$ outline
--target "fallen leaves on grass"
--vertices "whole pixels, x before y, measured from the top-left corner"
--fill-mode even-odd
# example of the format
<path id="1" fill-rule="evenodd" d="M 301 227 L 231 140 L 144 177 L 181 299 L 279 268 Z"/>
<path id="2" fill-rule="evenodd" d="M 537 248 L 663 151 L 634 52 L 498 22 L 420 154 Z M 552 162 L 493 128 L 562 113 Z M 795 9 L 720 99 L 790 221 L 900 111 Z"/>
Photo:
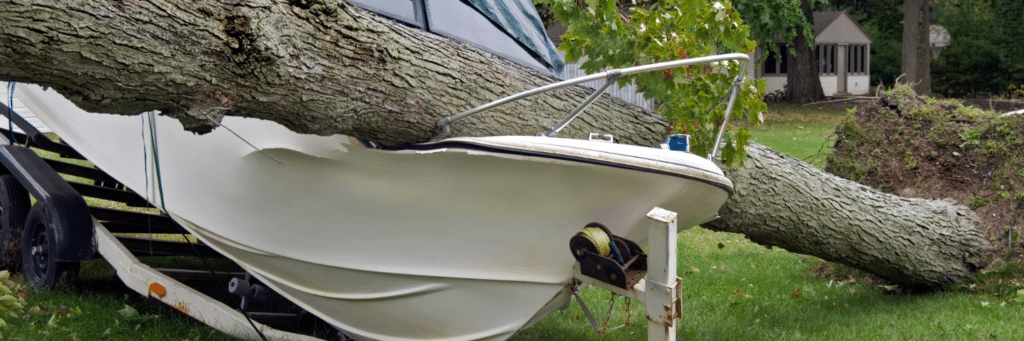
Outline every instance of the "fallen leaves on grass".
<path id="1" fill-rule="evenodd" d="M 14 294 L 11 287 L 13 282 L 8 281 L 11 272 L 4 270 L 0 272 L 0 313 L 15 318 L 19 317 L 23 309 L 24 300 Z M 0 317 L 0 327 L 3 327 L 7 325 L 6 321 Z"/>
<path id="2" fill-rule="evenodd" d="M 132 307 L 128 305 L 124 305 L 124 309 L 119 310 L 118 313 L 124 317 L 127 318 L 133 318 L 139 316 L 139 314 L 137 310 Z"/>

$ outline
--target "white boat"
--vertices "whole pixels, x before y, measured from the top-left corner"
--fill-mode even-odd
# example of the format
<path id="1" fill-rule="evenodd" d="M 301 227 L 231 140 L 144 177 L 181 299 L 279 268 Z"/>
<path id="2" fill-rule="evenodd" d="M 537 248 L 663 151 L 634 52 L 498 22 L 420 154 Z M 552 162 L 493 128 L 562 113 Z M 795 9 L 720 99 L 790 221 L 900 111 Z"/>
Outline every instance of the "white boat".
<path id="1" fill-rule="evenodd" d="M 545 136 L 504 136 L 444 139 L 397 148 L 377 148 L 371 143 L 346 136 L 301 135 L 270 121 L 227 116 L 214 132 L 199 136 L 183 130 L 177 120 L 151 113 L 135 116 L 120 116 L 85 112 L 54 91 L 31 85 L 18 85 L 15 95 L 49 128 L 99 168 L 164 211 L 203 242 L 228 257 L 283 296 L 359 340 L 502 340 L 570 303 L 575 260 L 568 247 L 570 239 L 591 222 L 602 223 L 613 234 L 644 245 L 647 237 L 646 214 L 655 206 L 678 212 L 678 224 L 686 228 L 711 220 L 732 192 L 732 184 L 711 160 L 688 152 L 552 137 L 598 95 L 592 96 Z M 400 0 L 369 1 L 357 0 L 356 4 L 396 20 L 479 47 L 539 70 L 555 73 L 562 65 L 528 0 L 410 1 Z M 440 126 L 507 102 L 565 86 L 602 79 L 609 86 L 620 75 L 726 60 L 749 60 L 745 54 L 731 54 L 614 70 L 530 90 L 441 120 Z M 484 15 L 447 16 L 464 12 Z M 518 8 L 511 12 L 495 8 Z"/>
<path id="2" fill-rule="evenodd" d="M 732 191 L 732 184 L 711 160 L 686 152 L 602 142 L 539 136 L 507 136 L 443 139 L 399 149 L 381 149 L 347 136 L 318 136 L 298 134 L 270 121 L 226 116 L 222 127 L 204 136 L 184 131 L 176 120 L 158 115 L 120 116 L 85 112 L 57 93 L 32 85 L 20 85 L 15 94 L 52 130 L 94 164 L 166 212 L 206 244 L 229 257 L 280 294 L 356 338 L 387 340 L 503 340 L 569 303 L 574 260 L 567 246 L 570 239 L 591 221 L 606 225 L 612 233 L 644 245 L 646 237 L 645 214 L 655 206 L 679 212 L 679 226 L 693 226 L 713 219 Z"/>

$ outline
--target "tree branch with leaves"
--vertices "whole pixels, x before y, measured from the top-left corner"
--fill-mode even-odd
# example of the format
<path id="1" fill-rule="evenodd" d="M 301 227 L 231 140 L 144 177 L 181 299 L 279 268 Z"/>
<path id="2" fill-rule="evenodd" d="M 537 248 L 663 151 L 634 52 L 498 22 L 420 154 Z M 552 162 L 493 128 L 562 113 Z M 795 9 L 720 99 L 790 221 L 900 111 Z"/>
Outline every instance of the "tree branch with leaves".
<path id="1" fill-rule="evenodd" d="M 566 0 L 539 0 L 535 2 L 549 6 L 556 20 L 568 26 L 559 49 L 565 52 L 567 62 L 583 61 L 581 67 L 590 74 L 606 68 L 619 68 L 731 52 L 749 53 L 755 50 L 755 42 L 748 39 L 750 32 L 729 2 L 710 2 L 695 0 L 676 0 L 660 1 L 646 7 L 624 4 L 611 0 L 576 1 Z M 690 134 L 693 138 L 691 150 L 700 156 L 712 150 L 719 124 L 724 120 L 725 107 L 721 102 L 736 76 L 746 71 L 741 63 L 724 63 L 715 65 L 682 67 L 657 73 L 647 73 L 623 77 L 618 80 L 620 86 L 634 82 L 644 97 L 658 102 L 658 111 L 671 122 L 673 132 Z M 748 80 L 743 83 L 735 105 L 737 112 L 745 113 L 750 123 L 759 123 L 766 108 L 759 95 L 764 92 L 764 81 Z M 725 131 L 722 160 L 726 165 L 741 164 L 751 135 L 743 126 Z"/>

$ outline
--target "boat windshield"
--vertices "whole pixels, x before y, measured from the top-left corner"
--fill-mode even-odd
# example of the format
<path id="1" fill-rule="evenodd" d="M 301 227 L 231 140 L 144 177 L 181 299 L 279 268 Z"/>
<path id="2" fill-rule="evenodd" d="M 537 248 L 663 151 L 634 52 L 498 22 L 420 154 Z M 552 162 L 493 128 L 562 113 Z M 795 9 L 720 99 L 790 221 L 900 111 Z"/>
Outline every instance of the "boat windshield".
<path id="1" fill-rule="evenodd" d="M 559 74 L 565 64 L 550 39 L 531 0 L 349 0 L 357 6 L 417 28 L 459 41 L 498 55 L 522 65 L 551 74 Z"/>

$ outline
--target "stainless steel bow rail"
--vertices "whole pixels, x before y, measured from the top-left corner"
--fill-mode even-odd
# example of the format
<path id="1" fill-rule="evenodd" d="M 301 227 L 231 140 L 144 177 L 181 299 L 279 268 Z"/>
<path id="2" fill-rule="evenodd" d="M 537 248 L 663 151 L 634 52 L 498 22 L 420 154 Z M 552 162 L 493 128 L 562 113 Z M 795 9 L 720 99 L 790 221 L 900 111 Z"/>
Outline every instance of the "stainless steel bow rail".
<path id="1" fill-rule="evenodd" d="M 739 60 L 743 61 L 741 70 L 745 70 L 750 58 L 748 55 L 740 53 L 725 54 L 685 59 L 611 70 L 554 83 L 525 91 L 487 103 L 471 109 L 438 120 L 436 124 L 442 129 L 442 134 L 447 135 L 450 131 L 450 125 L 454 122 L 474 115 L 515 101 L 558 89 L 587 82 L 604 79 L 605 83 L 585 99 L 560 122 L 548 131 L 538 135 L 542 136 L 553 137 L 588 107 L 608 88 L 621 76 L 669 69 L 686 66 L 718 62 Z M 713 150 L 707 157 L 711 159 L 716 155 L 743 79 L 743 71 L 735 78 L 728 94 L 729 98 L 724 120 L 719 130 Z"/>

